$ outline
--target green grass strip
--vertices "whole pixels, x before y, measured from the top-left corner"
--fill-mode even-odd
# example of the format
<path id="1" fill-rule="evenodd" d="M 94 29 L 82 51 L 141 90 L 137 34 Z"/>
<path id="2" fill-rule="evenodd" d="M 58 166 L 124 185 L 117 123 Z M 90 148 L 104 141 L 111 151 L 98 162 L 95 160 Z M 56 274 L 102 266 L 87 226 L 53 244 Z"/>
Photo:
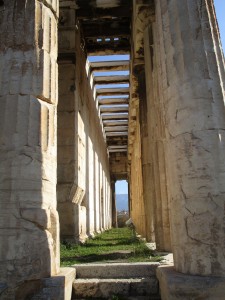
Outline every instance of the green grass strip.
<path id="1" fill-rule="evenodd" d="M 143 241 L 139 240 L 132 229 L 125 227 L 123 228 L 113 228 L 95 236 L 94 238 L 87 240 L 84 244 L 76 245 L 78 244 L 65 243 L 67 242 L 61 244 L 61 266 L 69 266 L 75 264 L 85 263 L 104 262 L 153 262 L 160 261 L 162 257 L 155 256 L 153 251 L 148 248 Z"/>

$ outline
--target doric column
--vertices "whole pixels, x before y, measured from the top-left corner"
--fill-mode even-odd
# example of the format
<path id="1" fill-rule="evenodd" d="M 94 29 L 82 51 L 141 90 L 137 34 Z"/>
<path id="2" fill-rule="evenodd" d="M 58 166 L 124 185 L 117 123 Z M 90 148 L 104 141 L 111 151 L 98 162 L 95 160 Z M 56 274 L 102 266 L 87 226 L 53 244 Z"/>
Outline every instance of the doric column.
<path id="1" fill-rule="evenodd" d="M 156 31 L 154 39 L 157 44 L 155 54 L 159 62 L 160 94 L 161 108 L 165 117 L 166 139 L 166 169 L 169 180 L 169 191 L 171 206 L 171 224 L 175 267 L 177 271 L 191 274 L 220 276 L 225 275 L 224 242 L 224 235 L 225 225 L 224 221 L 225 189 L 224 181 L 225 177 L 225 124 L 224 101 L 224 69 L 212 0 L 160 0 L 156 2 Z"/>
<path id="2" fill-rule="evenodd" d="M 59 228 L 58 215 L 56 209 L 56 124 L 57 88 L 57 27 L 58 1 L 4 1 L 4 5 L 0 10 L 0 147 L 0 226 L 1 230 L 0 237 L 0 283 L 5 289 L 0 299 L 14 299 L 15 292 L 18 299 L 25 299 L 33 290 L 37 289 L 38 283 L 41 278 L 57 274 L 59 270 Z"/>
<path id="3" fill-rule="evenodd" d="M 146 240 L 154 243 L 155 238 L 154 231 L 154 216 L 153 199 L 152 194 L 153 196 L 153 190 L 152 192 L 153 187 L 151 183 L 152 179 L 151 172 L 151 163 L 150 142 L 149 138 L 150 136 L 148 128 L 148 107 L 146 91 L 146 81 L 144 63 L 143 59 L 143 64 L 139 66 L 138 71 L 136 75 L 138 84 L 139 107 L 139 111 L 140 117 L 139 116 L 140 124 L 141 146 L 141 156 L 142 170 L 143 192 L 143 197 L 145 214 Z"/>
<path id="4" fill-rule="evenodd" d="M 130 181 L 130 194 L 131 198 L 130 215 L 133 223 L 138 234 L 142 236 L 142 237 L 146 237 L 146 221 L 145 223 L 146 214 L 145 205 L 143 197 L 143 186 L 142 167 L 141 144 L 140 122 L 139 117 L 139 104 L 137 110 L 136 131 L 135 129 L 133 146 L 131 158 Z"/>
<path id="5" fill-rule="evenodd" d="M 162 111 L 160 107 L 158 80 L 157 76 L 156 59 L 154 52 L 155 47 L 153 39 L 153 32 L 154 22 L 150 22 L 152 23 L 146 27 L 144 37 L 146 85 L 146 92 L 147 106 L 145 110 L 147 115 L 148 133 L 148 148 L 149 170 L 149 180 L 150 192 L 148 206 L 151 213 L 151 226 L 155 234 L 155 240 L 157 249 L 167 251 L 171 250 L 170 228 L 169 213 L 169 208 L 167 188 L 167 181 L 165 169 L 165 158 L 164 149 L 165 131 L 163 121 Z M 154 226 L 153 228 L 152 222 Z"/>

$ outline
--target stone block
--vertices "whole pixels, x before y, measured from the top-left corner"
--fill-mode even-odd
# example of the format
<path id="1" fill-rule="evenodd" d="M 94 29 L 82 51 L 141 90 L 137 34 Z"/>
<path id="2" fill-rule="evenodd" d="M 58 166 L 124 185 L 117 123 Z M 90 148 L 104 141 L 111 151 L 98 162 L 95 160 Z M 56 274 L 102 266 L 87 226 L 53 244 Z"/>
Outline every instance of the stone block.
<path id="1" fill-rule="evenodd" d="M 159 265 L 159 263 L 126 263 L 100 264 L 96 264 L 92 263 L 94 264 L 87 264 L 75 265 L 76 270 L 77 274 L 77 278 L 127 278 L 132 277 L 130 278 L 141 277 L 154 277 L 155 275 L 156 269 Z"/>
<path id="2" fill-rule="evenodd" d="M 23 219 L 33 223 L 42 228 L 47 229 L 51 227 L 50 212 L 50 210 L 40 209 L 35 208 L 25 209 L 21 208 L 20 211 L 21 216 Z"/>
<path id="3" fill-rule="evenodd" d="M 42 290 L 31 298 L 31 300 L 51 300 L 55 299 L 60 300 L 71 300 L 72 288 L 72 282 L 74 281 L 75 277 L 75 269 L 73 268 L 62 268 L 59 274 L 55 276 L 49 277 L 51 278 L 46 278 L 42 280 Z"/>
<path id="4" fill-rule="evenodd" d="M 157 295 L 158 291 L 158 285 L 156 279 L 149 278 L 115 279 L 101 279 L 94 278 L 90 279 L 76 279 L 73 284 L 73 290 L 75 299 L 84 298 L 101 298 L 106 299 L 113 295 L 118 295 L 127 297 L 128 296 L 146 296 Z"/>
<path id="5" fill-rule="evenodd" d="M 156 271 L 159 282 L 161 295 L 162 300 L 198 300 L 202 299 L 207 300 L 221 300 L 225 299 L 225 277 L 196 276 L 184 274 L 180 273 L 175 270 L 173 266 L 161 266 Z"/>

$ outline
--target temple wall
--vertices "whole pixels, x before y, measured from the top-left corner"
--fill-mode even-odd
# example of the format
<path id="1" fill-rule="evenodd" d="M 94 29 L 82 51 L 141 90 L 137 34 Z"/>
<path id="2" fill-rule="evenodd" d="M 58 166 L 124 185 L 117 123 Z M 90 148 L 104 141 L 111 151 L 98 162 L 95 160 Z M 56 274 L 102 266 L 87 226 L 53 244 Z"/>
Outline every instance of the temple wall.
<path id="1" fill-rule="evenodd" d="M 89 236 L 93 236 L 95 233 L 105 229 L 111 227 L 111 214 L 104 208 L 111 207 L 110 181 L 108 155 L 105 142 L 99 120 L 98 112 L 86 71 L 86 57 L 80 46 L 81 40 L 77 30 L 74 42 L 67 32 L 66 36 L 61 28 L 62 38 L 64 42 L 61 46 L 69 44 L 69 49 L 61 48 L 61 52 L 64 56 L 60 62 L 59 71 L 59 110 L 58 119 L 59 123 L 58 132 L 58 203 L 62 238 L 68 240 L 82 242 Z M 66 38 L 69 39 L 69 43 L 65 43 Z M 65 52 L 68 56 L 68 49 L 70 57 L 66 57 Z"/>

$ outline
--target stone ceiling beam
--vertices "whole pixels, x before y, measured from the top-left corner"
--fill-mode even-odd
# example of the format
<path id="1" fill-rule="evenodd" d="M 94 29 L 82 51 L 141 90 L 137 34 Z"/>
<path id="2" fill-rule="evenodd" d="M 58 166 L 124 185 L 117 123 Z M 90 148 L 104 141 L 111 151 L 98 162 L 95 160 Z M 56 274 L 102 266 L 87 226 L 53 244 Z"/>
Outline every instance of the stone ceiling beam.
<path id="1" fill-rule="evenodd" d="M 116 131 L 128 131 L 128 126 L 109 126 L 111 127 L 106 127 L 104 128 L 106 132 L 110 132 L 109 131 L 111 132 Z"/>
<path id="2" fill-rule="evenodd" d="M 111 114 L 101 115 L 102 120 L 114 120 L 119 119 L 121 120 L 128 119 L 128 115 L 127 113 L 121 114 L 115 113 L 117 114 Z"/>
<path id="3" fill-rule="evenodd" d="M 86 39 L 87 38 L 91 38 L 106 37 L 110 36 L 111 37 L 124 37 L 122 36 L 129 37 L 130 35 L 130 30 L 129 25 L 120 25 L 121 22 L 113 22 L 115 23 L 103 24 L 105 23 L 101 24 L 97 23 L 98 24 L 92 23 L 91 25 L 87 26 L 83 26 L 83 33 Z"/>
<path id="4" fill-rule="evenodd" d="M 108 132 L 107 131 L 106 136 L 128 136 L 128 133 L 126 132 Z"/>
<path id="5" fill-rule="evenodd" d="M 127 98 L 119 98 L 111 99 L 113 98 L 108 98 L 106 99 L 99 99 L 98 101 L 99 105 L 105 105 L 120 104 L 127 104 L 129 103 L 129 99 Z"/>
<path id="6" fill-rule="evenodd" d="M 84 19 L 90 20 L 109 19 L 115 18 L 116 19 L 125 18 L 129 19 L 131 14 L 131 11 L 129 7 L 125 6 L 123 7 L 103 8 L 93 8 L 89 7 L 83 8 L 83 7 L 77 10 L 76 15 L 77 19 L 79 19 L 86 20 Z"/>
<path id="7" fill-rule="evenodd" d="M 120 149 L 118 148 L 123 149 L 127 149 L 127 147 L 125 144 L 124 146 L 120 145 L 115 145 L 117 146 L 109 146 L 108 148 L 112 150 L 113 149 Z"/>
<path id="8" fill-rule="evenodd" d="M 111 107 L 100 107 L 100 112 L 103 113 L 119 112 L 122 113 L 127 112 L 128 114 L 128 108 L 129 110 L 128 106 L 126 107 L 122 107 L 114 106 L 116 107 L 109 106 Z"/>
<path id="9" fill-rule="evenodd" d="M 98 49 L 97 49 L 94 47 L 89 47 L 89 48 L 85 50 L 87 50 L 87 54 L 90 55 L 100 56 L 101 55 L 125 55 L 130 53 L 130 46 L 122 47 L 123 48 L 115 47 L 111 48 L 105 47 L 101 46 L 103 47 L 98 47 Z"/>
<path id="10" fill-rule="evenodd" d="M 129 75 L 126 75 L 122 76 L 95 76 L 94 81 L 95 84 L 115 84 L 119 83 L 120 84 L 129 83 L 130 77 Z"/>
<path id="11" fill-rule="evenodd" d="M 77 10 L 78 9 L 82 8 L 85 9 L 91 9 L 100 7 L 103 8 L 110 8 L 117 7 L 130 6 L 131 1 L 129 0 L 91 0 L 93 1 L 87 0 L 76 0 L 75 2 Z"/>
<path id="12" fill-rule="evenodd" d="M 116 153 L 123 152 L 127 152 L 127 149 L 122 149 L 118 148 L 120 149 L 109 149 L 108 148 L 109 152 L 113 153 L 118 152 Z"/>
<path id="13" fill-rule="evenodd" d="M 119 96 L 122 95 L 129 95 L 129 90 L 130 92 L 129 88 L 97 88 L 96 90 L 96 94 L 98 97 L 101 96 L 106 96 L 115 95 L 115 94 Z"/>
<path id="14" fill-rule="evenodd" d="M 129 68 L 130 64 L 128 60 L 124 60 L 126 61 L 113 61 L 95 62 L 89 62 L 89 68 L 94 72 L 101 71 L 105 71 L 112 70 L 110 71 L 119 70 L 123 71 L 125 70 L 129 70 Z"/>
<path id="15" fill-rule="evenodd" d="M 126 120 L 127 121 L 123 121 L 117 120 L 116 122 L 114 121 L 103 121 L 104 125 L 108 127 L 109 126 L 113 126 L 122 125 L 120 126 L 124 125 L 122 126 L 128 126 L 128 121 Z"/>

